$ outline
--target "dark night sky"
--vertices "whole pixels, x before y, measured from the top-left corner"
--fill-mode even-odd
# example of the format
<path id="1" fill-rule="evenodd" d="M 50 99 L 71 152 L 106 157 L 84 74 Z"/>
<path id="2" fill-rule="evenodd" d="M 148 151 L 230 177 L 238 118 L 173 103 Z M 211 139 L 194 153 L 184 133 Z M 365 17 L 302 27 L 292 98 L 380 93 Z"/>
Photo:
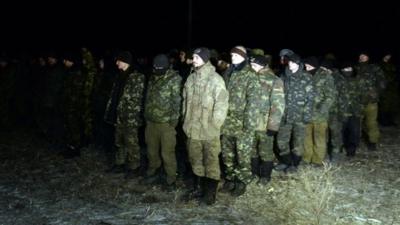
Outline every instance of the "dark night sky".
<path id="1" fill-rule="evenodd" d="M 360 49 L 367 49 L 378 52 L 388 49 L 399 50 L 399 40 L 397 21 L 400 21 L 398 8 L 391 4 L 385 4 L 381 1 L 360 6 L 340 4 L 335 1 L 325 1 L 316 5 L 285 2 L 277 4 L 271 1 L 244 1 L 232 3 L 234 1 L 207 1 L 193 0 L 192 46 L 206 46 L 226 50 L 237 44 L 241 44 L 251 48 L 260 47 L 275 55 L 282 48 L 291 48 L 305 54 L 316 53 L 320 54 L 329 51 L 351 53 Z M 0 18 L 2 22 L 1 48 L 21 48 L 38 49 L 52 47 L 61 48 L 84 45 L 97 48 L 115 47 L 132 49 L 142 53 L 164 51 L 174 47 L 185 47 L 187 43 L 188 17 L 188 0 L 168 1 L 147 1 L 139 4 L 137 0 L 129 3 L 118 2 L 103 4 L 91 4 L 58 2 L 46 6 L 49 10 L 44 9 L 44 5 L 32 3 L 28 6 L 20 7 L 16 4 L 1 8 Z"/>

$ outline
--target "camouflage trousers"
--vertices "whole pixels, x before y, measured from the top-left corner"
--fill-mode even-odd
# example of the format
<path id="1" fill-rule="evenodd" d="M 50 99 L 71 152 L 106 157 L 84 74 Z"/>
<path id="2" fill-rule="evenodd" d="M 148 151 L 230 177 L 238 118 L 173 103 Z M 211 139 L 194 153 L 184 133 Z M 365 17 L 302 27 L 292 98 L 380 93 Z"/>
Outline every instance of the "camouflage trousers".
<path id="1" fill-rule="evenodd" d="M 380 133 L 377 120 L 378 110 L 378 104 L 376 103 L 370 103 L 365 106 L 363 114 L 364 118 L 364 127 L 366 130 L 367 135 L 368 133 L 368 138 L 370 143 L 378 143 L 380 137 Z"/>
<path id="2" fill-rule="evenodd" d="M 147 147 L 148 167 L 146 174 L 148 176 L 154 175 L 157 169 L 163 164 L 164 169 L 167 175 L 167 179 L 168 183 L 172 183 L 176 181 L 177 165 L 176 156 L 175 152 L 176 140 L 176 132 L 174 127 L 167 123 L 155 123 L 148 121 L 146 123 L 145 135 L 145 139 Z"/>
<path id="3" fill-rule="evenodd" d="M 304 149 L 303 160 L 308 163 L 312 163 L 321 165 L 326 156 L 327 152 L 327 126 L 328 126 L 327 122 L 313 122 L 306 125 L 305 130 Z"/>
<path id="4" fill-rule="evenodd" d="M 117 148 L 115 158 L 115 165 L 121 165 L 125 164 L 127 166 L 131 169 L 137 169 L 140 165 L 140 149 L 138 137 L 138 128 L 127 127 L 121 126 L 117 126 L 115 130 L 115 144 Z"/>
<path id="5" fill-rule="evenodd" d="M 255 137 L 253 149 L 251 156 L 251 158 L 258 158 L 258 157 L 263 161 L 273 161 L 275 157 L 274 154 L 273 149 L 273 145 L 274 137 L 272 136 L 268 136 L 265 131 L 256 131 L 255 133 Z"/>
<path id="6" fill-rule="evenodd" d="M 221 151 L 221 146 L 219 137 L 214 138 L 216 139 L 210 140 L 201 140 L 187 139 L 187 146 L 189 158 L 192 168 L 194 174 L 200 177 L 205 177 L 210 178 L 216 180 L 220 180 L 221 173 L 219 161 L 219 155 Z"/>
<path id="7" fill-rule="evenodd" d="M 331 153 L 339 153 L 342 146 L 343 146 L 342 133 L 342 124 L 337 115 L 331 115 L 328 123 L 329 141 L 331 148 Z"/>
<path id="8" fill-rule="evenodd" d="M 300 122 L 296 123 L 285 123 L 281 124 L 277 137 L 277 141 L 281 156 L 284 155 L 288 154 L 291 152 L 299 156 L 302 156 L 304 152 L 304 144 L 305 128 L 305 124 Z"/>
<path id="9" fill-rule="evenodd" d="M 223 135 L 221 144 L 222 146 L 222 153 L 223 161 L 225 168 L 226 179 L 231 181 L 235 179 L 235 178 L 247 184 L 252 181 L 251 162 L 251 157 L 252 151 L 254 144 L 254 132 L 245 132 L 241 135 L 235 136 L 229 136 Z"/>

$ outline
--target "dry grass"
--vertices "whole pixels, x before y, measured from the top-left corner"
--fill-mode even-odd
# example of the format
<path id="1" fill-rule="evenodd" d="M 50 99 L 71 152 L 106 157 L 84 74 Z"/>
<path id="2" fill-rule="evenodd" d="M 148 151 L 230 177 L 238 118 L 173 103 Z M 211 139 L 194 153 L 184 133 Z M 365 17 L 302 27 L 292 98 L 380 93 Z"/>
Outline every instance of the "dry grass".
<path id="1" fill-rule="evenodd" d="M 328 224 L 325 222 L 332 220 L 328 213 L 330 205 L 329 204 L 334 194 L 334 175 L 338 169 L 326 164 L 322 169 L 316 169 L 308 166 L 304 166 L 295 173 L 284 176 L 275 177 L 267 186 L 252 184 L 248 187 L 248 191 L 236 201 L 235 206 L 238 210 L 243 210 L 247 211 L 259 219 L 256 221 L 270 221 L 274 224 L 301 225 L 311 225 Z"/>

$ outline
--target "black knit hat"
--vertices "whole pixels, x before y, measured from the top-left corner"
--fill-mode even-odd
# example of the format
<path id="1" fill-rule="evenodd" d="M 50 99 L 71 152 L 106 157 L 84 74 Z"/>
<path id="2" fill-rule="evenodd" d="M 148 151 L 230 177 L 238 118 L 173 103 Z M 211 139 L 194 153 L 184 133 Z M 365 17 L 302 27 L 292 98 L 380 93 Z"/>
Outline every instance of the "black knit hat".
<path id="1" fill-rule="evenodd" d="M 268 63 L 267 58 L 265 56 L 257 55 L 256 56 L 252 58 L 251 63 L 254 63 L 259 65 L 263 67 L 265 67 Z"/>
<path id="2" fill-rule="evenodd" d="M 292 53 L 294 54 L 288 56 L 288 60 L 294 62 L 294 63 L 299 64 L 302 62 L 300 56 L 295 53 Z"/>
<path id="3" fill-rule="evenodd" d="M 169 68 L 169 60 L 167 56 L 168 55 L 162 54 L 160 54 L 156 56 L 153 61 L 153 67 L 156 69 L 164 69 Z"/>
<path id="4" fill-rule="evenodd" d="M 119 60 L 128 64 L 132 64 L 133 59 L 132 54 L 128 51 L 124 51 L 120 52 L 116 58 L 116 60 Z"/>
<path id="5" fill-rule="evenodd" d="M 282 49 L 281 51 L 280 49 L 279 56 L 282 57 L 287 57 L 295 53 L 291 50 L 289 49 Z"/>
<path id="6" fill-rule="evenodd" d="M 230 53 L 235 53 L 243 57 L 243 58 L 247 58 L 247 52 L 246 48 L 245 48 L 242 46 L 235 46 L 235 47 L 231 49 Z"/>
<path id="7" fill-rule="evenodd" d="M 204 62 L 205 63 L 209 61 L 210 57 L 210 50 L 208 48 L 202 47 L 200 48 L 198 48 L 194 50 L 193 54 L 195 54 L 199 56 Z"/>
<path id="8" fill-rule="evenodd" d="M 312 57 L 308 57 L 303 60 L 303 63 L 306 64 L 313 66 L 314 68 L 318 68 L 319 67 L 319 63 L 318 59 L 314 56 L 310 56 Z"/>
<path id="9" fill-rule="evenodd" d="M 334 62 L 335 61 L 326 59 L 322 61 L 320 65 L 320 66 L 330 70 L 332 70 L 336 67 L 335 66 Z"/>

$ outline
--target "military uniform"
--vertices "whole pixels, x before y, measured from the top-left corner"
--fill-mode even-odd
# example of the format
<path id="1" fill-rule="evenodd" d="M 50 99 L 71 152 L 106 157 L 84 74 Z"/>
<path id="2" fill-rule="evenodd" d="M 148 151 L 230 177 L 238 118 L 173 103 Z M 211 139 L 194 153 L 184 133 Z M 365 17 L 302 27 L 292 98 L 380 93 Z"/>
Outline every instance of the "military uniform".
<path id="1" fill-rule="evenodd" d="M 313 101 L 312 120 L 306 126 L 304 145 L 304 150 L 303 161 L 309 163 L 313 163 L 321 165 L 326 156 L 327 150 L 327 132 L 330 108 L 334 102 L 335 98 L 335 89 L 333 77 L 331 76 L 331 72 L 325 69 L 319 68 L 313 76 L 312 79 L 315 93 Z"/>
<path id="2" fill-rule="evenodd" d="M 329 140 L 330 148 L 330 154 L 338 154 L 340 151 L 343 144 L 342 137 L 342 123 L 339 117 L 339 105 L 338 101 L 339 95 L 339 91 L 338 86 L 341 81 L 342 83 L 343 78 L 341 72 L 336 69 L 332 71 L 332 76 L 334 80 L 334 84 L 335 88 L 334 93 L 334 101 L 332 106 L 330 110 L 329 117 L 328 126 L 329 132 L 329 136 L 330 142 Z"/>
<path id="3" fill-rule="evenodd" d="M 270 68 L 266 68 L 258 72 L 258 76 L 261 88 L 260 93 L 260 99 L 259 114 L 257 118 L 257 122 L 255 143 L 255 147 L 253 151 L 252 158 L 259 156 L 262 161 L 273 161 L 274 158 L 273 147 L 274 136 L 267 135 L 267 130 L 278 132 L 280 124 L 283 114 L 285 107 L 285 100 L 284 96 L 283 83 L 281 79 L 275 75 Z"/>
<path id="4" fill-rule="evenodd" d="M 343 140 L 343 144 L 348 156 L 354 156 L 359 145 L 360 140 L 361 118 L 363 112 L 363 108 L 362 99 L 364 94 L 364 90 L 360 78 L 351 73 L 347 74 L 345 72 L 341 72 L 344 78 L 339 81 L 337 86 L 338 90 L 338 115 L 342 123 Z"/>
<path id="5" fill-rule="evenodd" d="M 378 105 L 379 97 L 384 88 L 386 84 L 384 75 L 382 70 L 378 66 L 371 64 L 365 63 L 361 63 L 356 66 L 356 71 L 361 80 L 362 85 L 365 92 L 362 101 L 364 105 L 364 110 L 363 114 L 367 136 L 368 134 L 369 144 L 376 145 L 378 142 L 380 137 L 380 133 L 377 121 L 378 111 Z"/>
<path id="6" fill-rule="evenodd" d="M 182 78 L 174 70 L 167 70 L 165 74 L 161 75 L 153 75 L 150 79 L 148 84 L 145 105 L 145 111 L 144 115 L 146 122 L 145 136 L 147 147 L 147 154 L 149 162 L 148 166 L 147 175 L 148 176 L 154 175 L 156 171 L 161 165 L 162 161 L 167 177 L 167 182 L 171 183 L 175 182 L 176 178 L 177 167 L 175 151 L 176 139 L 176 133 L 175 129 L 180 115 L 181 95 L 180 96 Z M 161 148 L 161 158 L 160 158 L 160 146 Z"/>
<path id="7" fill-rule="evenodd" d="M 245 184 L 250 183 L 252 179 L 251 166 L 251 155 L 254 144 L 255 132 L 257 125 L 257 115 L 259 115 L 260 101 L 259 97 L 260 95 L 261 85 L 257 76 L 245 62 L 243 62 L 242 69 L 234 69 L 227 83 L 227 87 L 229 94 L 229 104 L 228 115 L 222 129 L 222 151 L 223 161 L 226 171 L 226 178 L 228 181 L 232 181 L 236 180 Z"/>
<path id="8" fill-rule="evenodd" d="M 304 71 L 302 63 L 297 71 L 293 74 L 289 69 L 285 69 L 285 73 L 282 78 L 284 85 L 286 107 L 277 138 L 277 141 L 280 152 L 280 156 L 283 163 L 287 165 L 295 164 L 295 166 L 299 163 L 304 152 L 305 123 L 310 123 L 312 119 L 312 115 L 314 95 L 314 89 L 312 81 L 312 76 L 308 72 Z M 291 150 L 291 142 L 293 147 Z"/>
<path id="9" fill-rule="evenodd" d="M 223 79 L 215 72 L 215 67 L 209 62 L 207 62 L 188 77 L 183 90 L 183 96 L 184 100 L 183 107 L 183 112 L 184 120 L 183 129 L 188 138 L 187 145 L 189 157 L 193 172 L 196 176 L 209 178 L 215 180 L 220 180 L 220 176 L 219 153 L 221 152 L 220 139 L 220 129 L 227 115 L 228 103 L 228 96 Z"/>
<path id="10" fill-rule="evenodd" d="M 111 97 L 108 103 L 105 115 L 106 122 L 111 123 L 115 126 L 115 143 L 117 150 L 115 157 L 115 164 L 120 166 L 124 164 L 132 170 L 140 168 L 140 150 L 138 138 L 138 130 L 143 122 L 141 117 L 144 87 L 144 75 L 132 70 L 130 66 L 127 71 L 123 71 L 119 76 L 115 82 L 112 90 Z M 113 102 L 114 95 L 117 99 Z"/>

